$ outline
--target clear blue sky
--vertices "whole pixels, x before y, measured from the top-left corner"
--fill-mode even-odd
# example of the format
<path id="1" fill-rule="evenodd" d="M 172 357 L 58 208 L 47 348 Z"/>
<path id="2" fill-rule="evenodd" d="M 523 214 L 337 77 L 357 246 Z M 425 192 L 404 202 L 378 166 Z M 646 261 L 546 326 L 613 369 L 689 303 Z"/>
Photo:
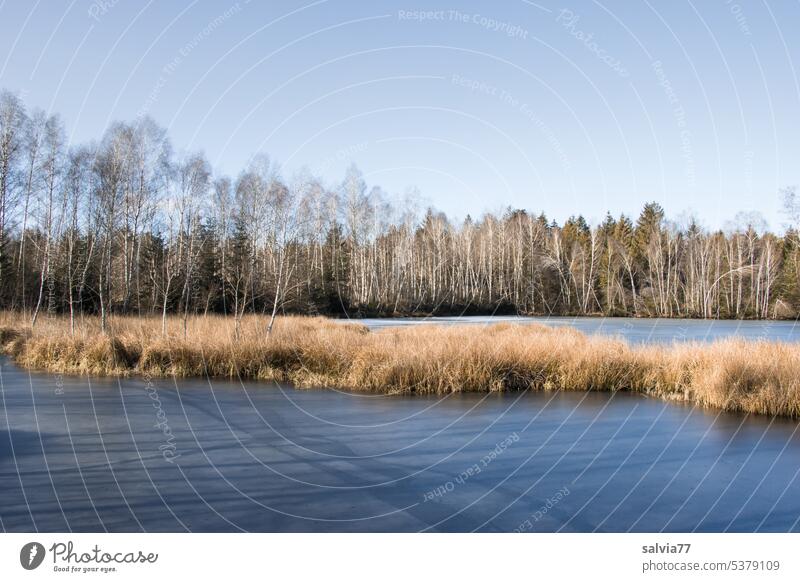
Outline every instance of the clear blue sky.
<path id="1" fill-rule="evenodd" d="M 20 93 L 28 104 L 61 114 L 72 140 L 79 142 L 99 136 L 113 119 L 132 119 L 145 111 L 168 129 L 177 150 L 203 149 L 219 173 L 236 174 L 254 151 L 268 152 L 288 173 L 306 163 L 331 183 L 338 182 L 351 159 L 361 167 L 370 182 L 395 194 L 415 184 L 429 203 L 457 217 L 511 205 L 544 212 L 560 221 L 576 212 L 598 222 L 607 210 L 636 214 L 644 201 L 657 199 L 673 218 L 688 210 L 709 227 L 720 227 L 738 211 L 761 210 L 773 229 L 782 226 L 778 188 L 800 182 L 800 38 L 800 2 L 715 1 L 620 1 L 384 2 L 302 1 L 250 2 L 95 0 L 0 0 L 0 86 Z"/>

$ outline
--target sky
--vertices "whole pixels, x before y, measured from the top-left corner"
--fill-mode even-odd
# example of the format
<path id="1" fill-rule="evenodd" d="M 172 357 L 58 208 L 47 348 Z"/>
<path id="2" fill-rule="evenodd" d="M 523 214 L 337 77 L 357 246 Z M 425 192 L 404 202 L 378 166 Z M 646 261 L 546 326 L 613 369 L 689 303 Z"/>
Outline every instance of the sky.
<path id="1" fill-rule="evenodd" d="M 800 2 L 701 0 L 441 2 L 267 1 L 0 0 L 0 87 L 18 93 L 29 106 L 60 114 L 73 144 L 99 138 L 112 122 L 148 115 L 168 129 L 176 151 L 203 150 L 218 174 L 237 175 L 255 152 L 267 153 L 289 175 L 306 165 L 332 186 L 340 182 L 348 165 L 356 162 L 368 182 L 398 197 L 415 186 L 425 202 L 457 218 L 515 206 L 561 221 L 578 213 L 597 224 L 608 211 L 636 216 L 644 203 L 654 199 L 677 221 L 693 216 L 710 229 L 723 227 L 739 212 L 761 212 L 772 229 L 782 230 L 780 189 L 800 183 L 800 40 L 795 30 L 800 20 Z"/>

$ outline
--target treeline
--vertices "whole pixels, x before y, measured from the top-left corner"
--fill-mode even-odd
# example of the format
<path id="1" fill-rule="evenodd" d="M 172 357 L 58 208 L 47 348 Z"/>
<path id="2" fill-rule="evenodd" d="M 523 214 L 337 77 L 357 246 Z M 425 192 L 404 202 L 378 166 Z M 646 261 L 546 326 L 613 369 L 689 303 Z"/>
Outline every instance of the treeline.
<path id="1" fill-rule="evenodd" d="M 352 165 L 341 184 L 330 188 L 305 169 L 286 179 L 265 156 L 258 156 L 234 179 L 215 175 L 202 153 L 174 154 L 165 131 L 148 118 L 112 125 L 98 143 L 68 147 L 59 117 L 27 110 L 17 97 L 5 91 L 0 94 L 0 308 L 29 311 L 33 325 L 44 314 L 99 314 L 104 324 L 109 313 L 180 315 L 214 312 L 240 317 L 249 312 L 370 315 L 488 313 L 636 315 L 666 317 L 745 318 L 794 317 L 800 308 L 800 242 L 795 225 L 782 236 L 758 230 L 749 224 L 710 233 L 692 222 L 681 228 L 667 221 L 659 204 L 647 203 L 637 220 L 610 217 L 594 228 L 578 215 L 562 225 L 514 208 L 456 224 L 433 209 L 419 215 L 409 203 L 392 203 L 379 187 L 368 188 L 360 172 Z M 787 210 L 797 219 L 798 204 L 794 191 L 786 191 Z"/>

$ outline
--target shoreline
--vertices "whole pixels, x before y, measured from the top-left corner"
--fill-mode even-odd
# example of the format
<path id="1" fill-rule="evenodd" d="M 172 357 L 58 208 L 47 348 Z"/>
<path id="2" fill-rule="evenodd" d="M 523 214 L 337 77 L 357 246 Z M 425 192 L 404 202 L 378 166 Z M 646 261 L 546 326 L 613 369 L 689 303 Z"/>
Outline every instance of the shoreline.
<path id="1" fill-rule="evenodd" d="M 69 333 L 68 321 L 61 319 L 44 321 L 32 332 L 18 321 L 15 328 L 7 315 L 0 323 L 0 350 L 21 368 L 69 375 L 234 378 L 287 382 L 298 388 L 325 387 L 380 393 L 512 392 L 521 390 L 630 391 L 664 399 L 695 403 L 702 407 L 796 418 L 800 416 L 800 345 L 776 341 L 725 339 L 703 344 L 635 345 L 613 337 L 587 335 L 574 329 L 554 328 L 539 324 L 496 323 L 480 328 L 468 325 L 390 327 L 372 332 L 363 325 L 320 318 L 280 317 L 271 336 L 265 334 L 266 317 L 246 316 L 237 331 L 231 318 L 190 318 L 184 338 L 181 320 L 170 320 L 171 333 L 162 338 L 159 320 L 114 317 L 112 334 L 102 334 L 96 320 L 86 320 L 74 338 Z"/>
<path id="2" fill-rule="evenodd" d="M 366 312 L 353 315 L 341 314 L 325 314 L 313 315 L 301 313 L 289 313 L 293 317 L 320 317 L 340 321 L 357 321 L 367 319 L 384 319 L 388 320 L 405 319 L 421 320 L 441 318 L 486 317 L 560 319 L 574 319 L 578 318 L 618 320 L 629 319 L 646 321 L 650 320 L 708 322 L 732 322 L 736 321 L 759 322 L 795 322 L 800 324 L 800 316 L 775 317 L 769 318 L 747 317 L 717 317 L 709 318 L 698 316 L 669 317 L 654 315 L 609 315 L 601 313 L 569 314 L 524 313 L 490 312 L 480 311 L 463 313 L 458 312 L 424 313 L 395 314 Z M 214 317 L 230 317 L 215 312 Z"/>
<path id="3" fill-rule="evenodd" d="M 469 310 L 420 311 L 410 312 L 356 311 L 345 313 L 334 312 L 328 313 L 310 313 L 289 310 L 279 317 L 314 318 L 336 321 L 355 321 L 377 319 L 396 320 L 400 319 L 421 320 L 442 318 L 485 317 L 557 319 L 589 319 L 626 320 L 624 319 L 647 321 L 652 320 L 706 322 L 732 322 L 736 321 L 757 322 L 796 322 L 800 326 L 800 314 L 793 316 L 763 318 L 759 317 L 713 317 L 691 316 L 670 317 L 657 315 L 633 314 L 605 314 L 600 312 L 582 313 L 564 313 L 554 314 L 535 312 L 531 313 L 501 310 L 496 311 L 486 310 L 473 311 Z M 161 313 L 149 313 L 143 314 L 129 313 L 112 316 L 116 318 L 125 319 L 132 318 L 149 321 L 161 321 Z M 212 318 L 233 319 L 234 315 L 217 312 L 210 312 L 206 314 L 189 316 L 193 318 Z M 16 311 L 0 310 L 0 322 L 3 316 L 10 317 L 23 316 L 29 320 L 32 315 L 27 311 Z M 99 318 L 99 314 L 83 315 L 83 319 L 87 320 Z M 169 314 L 168 319 L 179 320 L 182 316 L 177 314 Z M 269 317 L 264 313 L 248 315 L 248 317 Z M 69 314 L 60 314 L 54 317 L 67 320 Z"/>

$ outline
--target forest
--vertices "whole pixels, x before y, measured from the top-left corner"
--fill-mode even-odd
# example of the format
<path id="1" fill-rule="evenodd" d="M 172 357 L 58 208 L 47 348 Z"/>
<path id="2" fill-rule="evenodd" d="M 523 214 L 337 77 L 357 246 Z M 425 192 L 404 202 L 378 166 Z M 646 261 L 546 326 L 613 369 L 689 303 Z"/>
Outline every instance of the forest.
<path id="1" fill-rule="evenodd" d="M 681 224 L 668 220 L 660 204 L 646 203 L 638 217 L 609 216 L 592 226 L 579 213 L 560 225 L 541 214 L 514 208 L 456 222 L 434 209 L 421 210 L 408 195 L 400 203 L 377 186 L 370 187 L 354 164 L 339 184 L 329 185 L 305 168 L 287 177 L 266 155 L 255 155 L 237 177 L 217 175 L 202 152 L 175 153 L 165 130 L 148 117 L 112 124 L 96 143 L 68 146 L 64 127 L 58 116 L 30 109 L 14 94 L 3 91 L 0 95 L 0 309 L 27 313 L 33 326 L 41 316 L 66 315 L 72 320 L 83 314 L 98 315 L 104 327 L 109 315 L 177 316 L 186 321 L 190 316 L 213 313 L 231 315 L 239 322 L 245 315 L 289 313 L 337 316 L 512 313 L 529 314 L 715 318 L 794 318 L 800 310 L 800 200 L 792 187 L 782 191 L 788 226 L 783 233 L 767 232 L 754 221 L 741 220 L 724 229 L 710 231 L 691 219 Z"/>

